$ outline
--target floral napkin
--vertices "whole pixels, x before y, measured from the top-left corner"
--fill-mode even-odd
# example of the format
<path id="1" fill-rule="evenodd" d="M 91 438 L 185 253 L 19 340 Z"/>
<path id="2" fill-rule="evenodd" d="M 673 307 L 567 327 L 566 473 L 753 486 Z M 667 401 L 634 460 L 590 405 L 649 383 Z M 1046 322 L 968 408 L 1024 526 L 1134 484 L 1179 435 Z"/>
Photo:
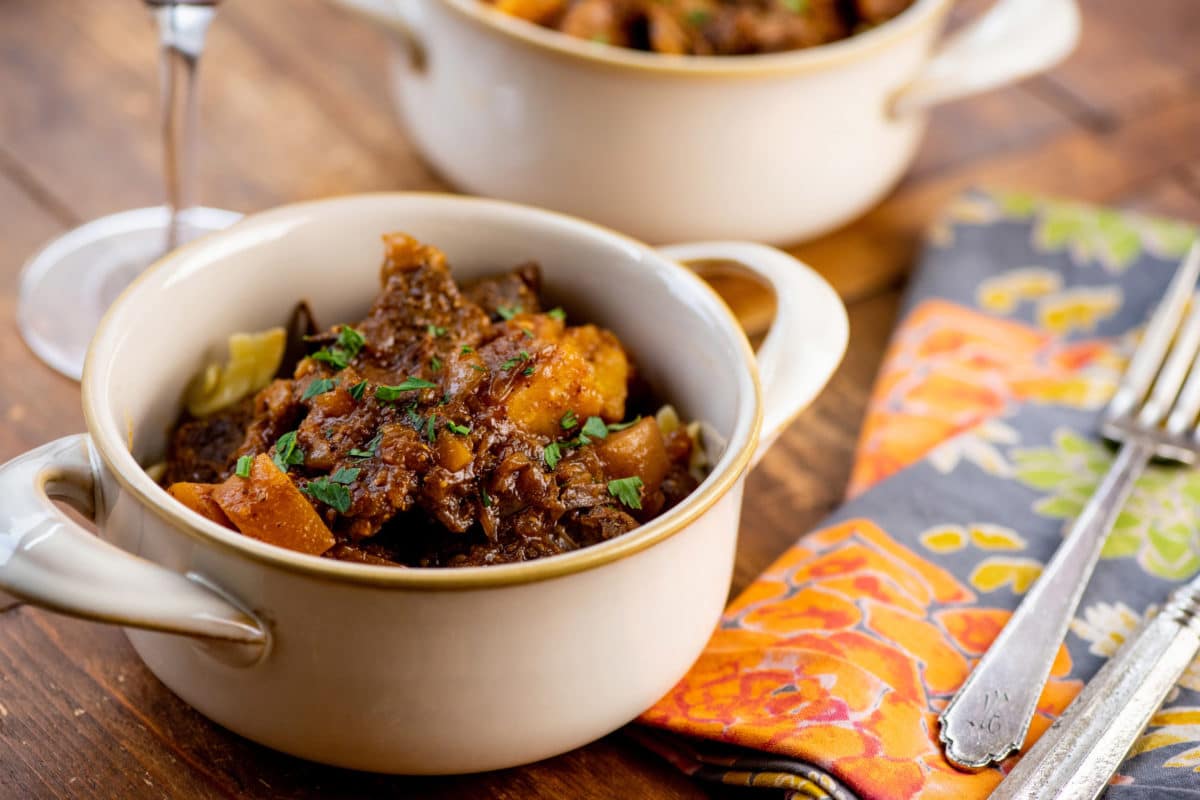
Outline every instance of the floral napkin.
<path id="1" fill-rule="evenodd" d="M 870 401 L 847 504 L 818 530 L 803 536 L 730 605 L 701 658 L 684 679 L 643 717 L 634 735 L 691 774 L 732 784 L 775 788 L 790 798 L 985 798 L 1015 761 L 973 775 L 954 770 L 937 743 L 937 717 L 1041 570 L 1110 463 L 1111 452 L 1096 439 L 1097 414 L 1111 393 L 1145 320 L 1196 233 L 1190 225 L 1010 192 L 972 192 L 956 200 L 930 234 L 927 250 Z M 1029 740 L 1039 736 L 1147 613 L 1200 567 L 1200 471 L 1154 465 L 1145 475 L 1115 526 L 1043 694 Z M 1108 798 L 1200 796 L 1200 667 L 1193 667 L 1142 736 L 1108 791 Z"/>

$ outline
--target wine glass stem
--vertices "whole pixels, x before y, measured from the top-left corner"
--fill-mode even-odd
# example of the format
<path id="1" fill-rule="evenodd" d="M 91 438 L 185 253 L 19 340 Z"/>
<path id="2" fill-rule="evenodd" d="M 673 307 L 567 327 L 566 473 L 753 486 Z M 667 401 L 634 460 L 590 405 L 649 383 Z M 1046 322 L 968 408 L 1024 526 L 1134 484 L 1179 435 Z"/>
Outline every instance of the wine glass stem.
<path id="1" fill-rule="evenodd" d="M 206 33 L 216 10 L 215 5 L 204 3 L 157 2 L 150 4 L 158 26 L 161 52 L 162 118 L 166 198 L 170 216 L 167 232 L 166 249 L 172 250 L 182 243 L 184 213 L 192 204 L 197 126 L 197 75 L 199 60 L 204 48 Z"/>

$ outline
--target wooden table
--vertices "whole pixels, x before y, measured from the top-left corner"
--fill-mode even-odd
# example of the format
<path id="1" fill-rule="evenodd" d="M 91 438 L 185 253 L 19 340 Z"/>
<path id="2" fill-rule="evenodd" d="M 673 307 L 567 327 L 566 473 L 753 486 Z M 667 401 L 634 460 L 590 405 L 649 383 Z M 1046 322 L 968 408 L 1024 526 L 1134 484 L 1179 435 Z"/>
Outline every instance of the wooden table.
<path id="1" fill-rule="evenodd" d="M 866 398 L 894 319 L 906 273 L 916 258 L 922 228 L 948 196 L 971 184 L 1006 185 L 1200 219 L 1200 4 L 1193 0 L 1085 0 L 1084 42 L 1067 65 L 1024 84 L 938 110 L 914 170 L 888 200 L 849 228 L 794 250 L 830 278 L 849 305 L 853 338 L 846 361 L 821 399 L 795 423 L 750 478 L 734 586 L 738 590 L 840 502 Z M 417 780 L 373 776 L 319 767 L 256 746 L 211 724 L 169 693 L 138 661 L 120 631 L 19 606 L 0 613 L 0 796 L 84 798 L 386 796 L 504 798 L 618 797 L 659 799 L 748 796 L 744 791 L 696 785 L 619 735 L 543 763 L 483 776 Z M 0 461 L 83 426 L 77 386 L 42 366 L 23 346 L 13 324 L 17 274 L 23 259 L 43 241 L 91 217 L 160 201 L 160 168 L 156 129 L 156 54 L 151 27 L 137 1 L 86 3 L 75 0 L 8 0 L 0 5 L 0 326 Z M 293 200 L 364 190 L 445 188 L 397 132 L 382 81 L 386 46 L 375 31 L 319 0 L 245 0 L 227 3 L 214 27 L 204 69 L 202 201 L 247 212 Z M 971 0 L 960 12 L 983 6 Z"/>

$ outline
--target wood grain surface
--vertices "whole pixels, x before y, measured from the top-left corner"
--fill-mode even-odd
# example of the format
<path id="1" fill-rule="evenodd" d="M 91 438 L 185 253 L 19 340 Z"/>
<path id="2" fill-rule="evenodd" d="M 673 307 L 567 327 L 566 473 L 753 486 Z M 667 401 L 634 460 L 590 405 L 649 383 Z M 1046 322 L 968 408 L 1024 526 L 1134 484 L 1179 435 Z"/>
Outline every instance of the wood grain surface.
<path id="1" fill-rule="evenodd" d="M 840 502 L 865 403 L 926 224 L 948 197 L 970 185 L 1011 186 L 1200 219 L 1200 4 L 1192 0 L 1084 0 L 1083 44 L 1068 62 L 1047 75 L 936 111 L 924 146 L 909 176 L 886 201 L 846 229 L 792 249 L 829 278 L 849 303 L 852 337 L 847 359 L 820 400 L 795 423 L 749 479 L 734 584 L 736 592 Z M 0 798 L 356 797 L 481 798 L 742 798 L 749 792 L 694 783 L 619 735 L 537 765 L 484 775 L 431 779 L 381 777 L 320 767 L 256 746 L 208 722 L 167 691 L 139 662 L 120 631 L 16 605 L 0 614 Z M 83 426 L 77 385 L 44 368 L 24 347 L 13 324 L 17 275 L 23 260 L 43 241 L 89 218 L 160 201 L 155 42 L 141 3 L 58 0 L 6 0 L 0 4 L 0 435 L 0 461 Z M 396 124 L 385 91 L 386 43 L 373 29 L 320 0 L 236 0 L 222 6 L 203 68 L 201 199 L 207 204 L 248 212 L 288 201 L 373 189 L 448 189 L 416 156 Z M 960 21 L 988 3 L 966 0 L 954 12 Z M 758 300 L 744 292 L 733 298 L 754 316 Z"/>

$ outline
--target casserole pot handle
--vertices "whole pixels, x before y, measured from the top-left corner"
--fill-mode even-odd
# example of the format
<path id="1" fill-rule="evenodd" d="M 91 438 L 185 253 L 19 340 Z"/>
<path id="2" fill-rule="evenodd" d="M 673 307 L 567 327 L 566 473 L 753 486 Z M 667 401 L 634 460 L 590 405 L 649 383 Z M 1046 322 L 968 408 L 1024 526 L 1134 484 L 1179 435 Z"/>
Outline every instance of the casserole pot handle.
<path id="1" fill-rule="evenodd" d="M 97 467 L 87 434 L 76 434 L 40 446 L 0 466 L 0 589 L 35 605 L 72 616 L 133 627 L 266 647 L 268 635 L 263 625 L 222 596 L 199 576 L 180 574 L 125 551 L 87 532 L 52 502 L 52 498 L 64 500 L 90 519 L 99 516 L 103 500 L 97 481 Z"/>
<path id="2" fill-rule="evenodd" d="M 998 0 L 985 14 L 946 39 L 916 77 L 893 96 L 890 111 L 895 115 L 903 115 L 1019 80 L 1051 67 L 1072 51 L 1080 35 L 1080 12 L 1075 0 Z"/>
<path id="3" fill-rule="evenodd" d="M 407 53 L 411 69 L 421 70 L 425 62 L 425 51 L 416 32 L 417 22 L 414 15 L 421 13 L 419 0 L 338 0 L 334 2 L 353 12 L 394 35 Z"/>
<path id="4" fill-rule="evenodd" d="M 848 321 L 843 303 L 832 287 L 811 268 L 784 252 L 768 246 L 743 242 L 704 242 L 660 248 L 660 252 L 670 259 L 681 262 L 714 260 L 735 262 L 765 282 L 773 289 L 778 304 L 775 317 L 757 353 L 757 364 L 763 391 L 763 427 L 752 464 L 756 463 L 790 422 L 809 405 L 829 380 L 843 357 L 848 339 Z"/>

